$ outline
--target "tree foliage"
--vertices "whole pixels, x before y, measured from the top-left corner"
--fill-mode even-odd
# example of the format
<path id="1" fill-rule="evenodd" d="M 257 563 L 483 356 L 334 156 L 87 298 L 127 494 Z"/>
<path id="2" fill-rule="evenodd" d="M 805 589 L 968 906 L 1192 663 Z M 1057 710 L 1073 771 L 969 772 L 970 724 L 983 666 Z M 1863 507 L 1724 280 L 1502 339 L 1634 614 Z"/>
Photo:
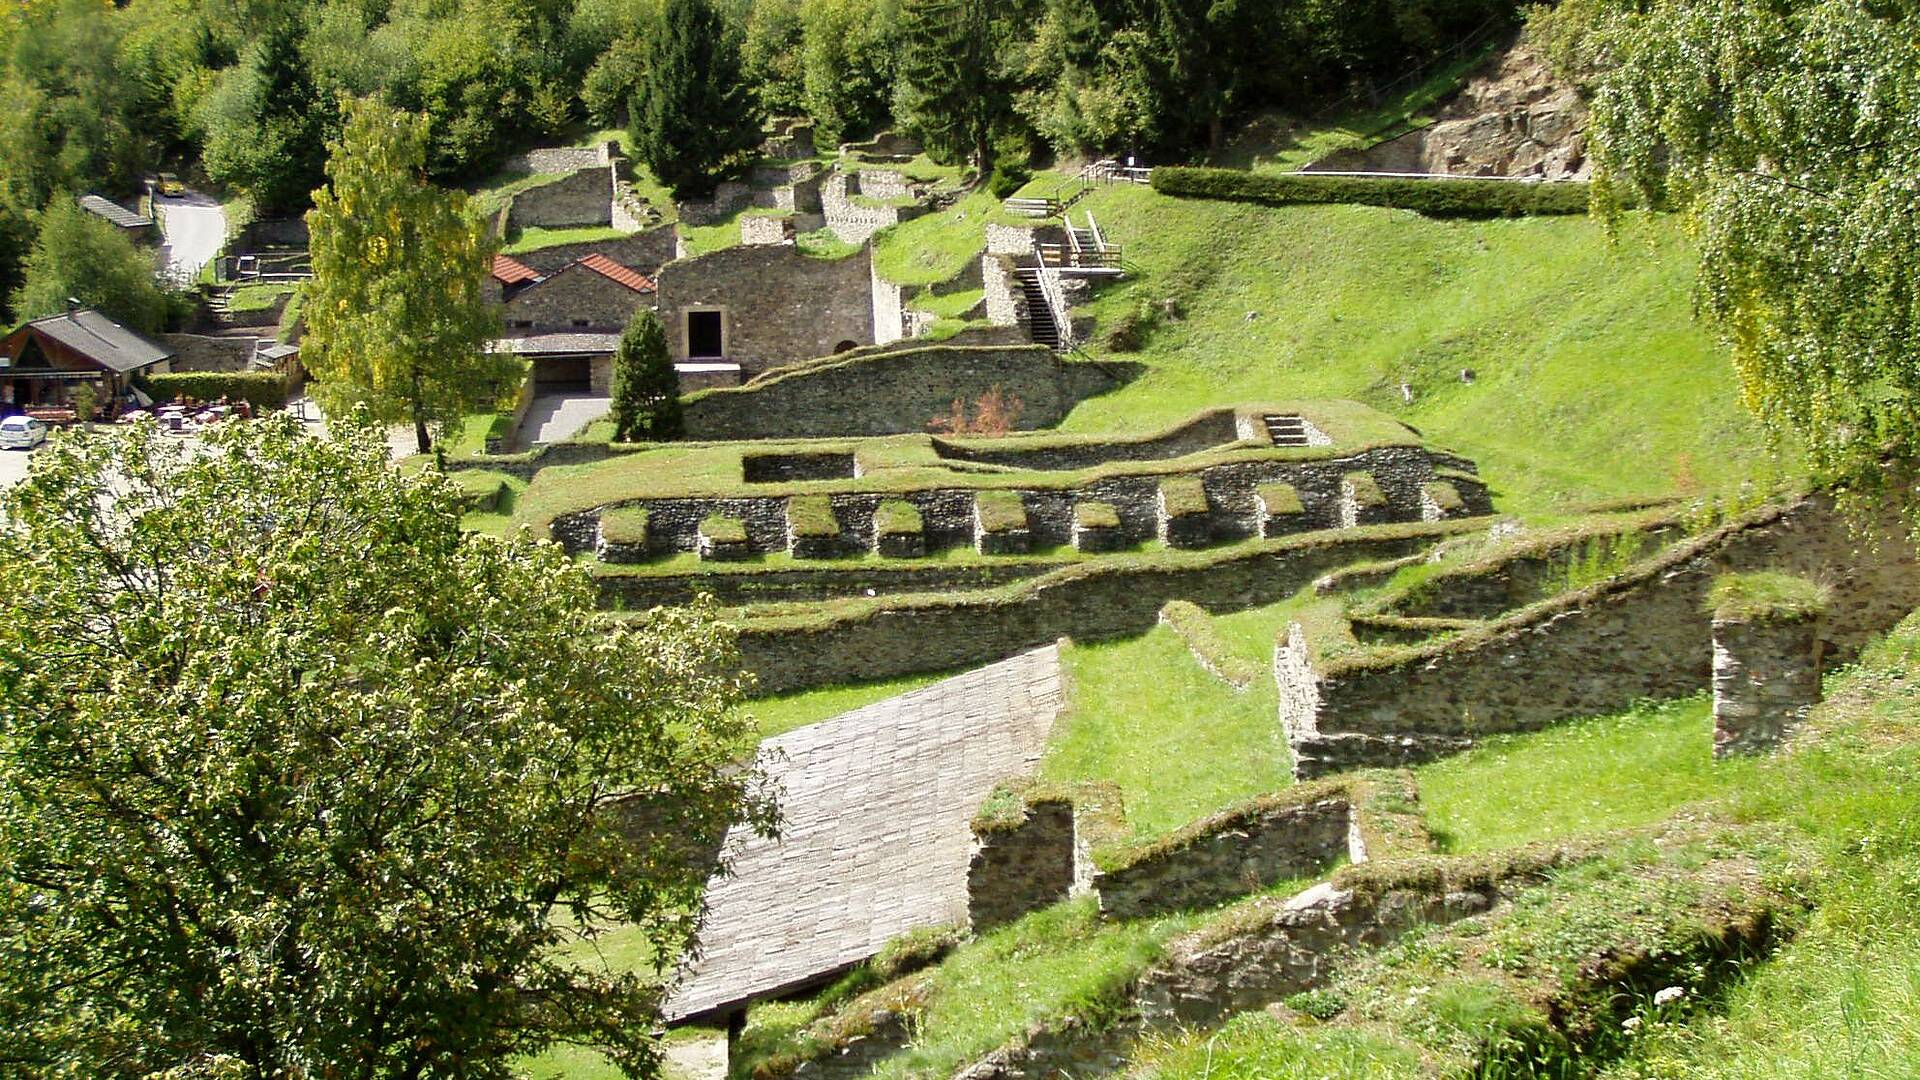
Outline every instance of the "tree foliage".
<path id="1" fill-rule="evenodd" d="M 271 29 L 255 51 L 250 63 L 226 69 L 216 89 L 202 100 L 199 116 L 203 133 L 205 166 L 211 179 L 249 194 L 260 211 L 303 210 L 324 178 L 329 109 L 323 107 L 299 46 L 296 26 L 284 22 Z"/>
<path id="2" fill-rule="evenodd" d="M 1649 4 L 1574 0 L 1535 22 L 1557 62 L 1589 81 L 1594 93 L 1591 126 L 1598 200 L 1608 210 L 1630 197 L 1686 211 L 1701 237 L 1700 303 L 1725 328 L 1748 405 L 1774 431 L 1804 439 L 1819 472 L 1873 488 L 1886 480 L 1880 465 L 1888 449 L 1908 459 L 1920 454 L 1920 360 L 1911 347 L 1920 326 L 1920 295 L 1913 268 L 1920 257 L 1920 109 L 1920 12 L 1905 2 L 1873 8 L 1835 0 L 1657 0 Z"/>
<path id="3" fill-rule="evenodd" d="M 993 166 L 995 136 L 1004 130 L 1013 114 L 1012 87 L 1003 53 L 1009 37 L 1008 23 L 993 0 L 903 0 L 899 42 L 898 107 L 906 126 L 923 140 L 931 153 L 948 160 L 969 160 L 984 176 Z"/>
<path id="4" fill-rule="evenodd" d="M 708 609 L 661 610 L 640 623 L 589 627 L 595 594 L 587 575 L 553 545 L 462 535 L 455 487 L 436 472 L 405 474 L 389 466 L 380 431 L 347 417 L 322 441 L 285 416 L 213 430 L 196 453 L 147 425 L 86 439 L 57 439 L 33 459 L 30 478 L 0 503 L 0 925 L 0 1057 L 12 1075 L 223 1077 L 509 1077 L 514 1058 L 562 1041 L 600 1048 L 632 1076 L 650 1073 L 652 979 L 603 970 L 586 941 L 616 924 L 671 957 L 689 940 L 712 851 L 731 820 L 771 827 L 771 807 L 738 759 L 748 732 L 735 709 L 730 638 Z"/>
<path id="5" fill-rule="evenodd" d="M 62 197 L 52 202 L 40 216 L 40 230 L 24 262 L 24 282 L 12 299 L 12 307 L 22 319 L 60 313 L 68 307 L 70 298 L 140 332 L 153 333 L 166 329 L 172 305 L 165 291 L 156 283 L 154 254 L 136 246 L 111 224 L 80 207 L 73 199 Z"/>
<path id="6" fill-rule="evenodd" d="M 669 351 L 663 322 L 652 308 L 643 307 L 632 317 L 619 342 L 612 362 L 611 409 L 617 441 L 662 440 L 679 436 L 683 431 L 678 379 Z"/>
<path id="7" fill-rule="evenodd" d="M 433 187 L 422 175 L 428 150 L 424 119 L 371 100 L 349 104 L 342 134 L 327 166 L 329 185 L 315 194 L 315 207 L 308 215 L 314 278 L 307 284 L 302 362 L 315 377 L 323 404 L 332 412 L 364 404 L 382 421 L 412 423 L 421 452 L 429 447 L 429 428 L 442 428 L 495 397 L 512 370 L 511 358 L 487 352 L 486 345 L 496 332 L 498 315 L 480 290 L 495 247 L 483 224 L 467 213 L 465 195 Z"/>
<path id="8" fill-rule="evenodd" d="M 640 98 L 633 112 L 632 144 L 639 159 L 680 198 L 709 195 L 720 181 L 743 164 L 742 155 L 760 141 L 759 121 L 747 86 L 742 77 L 739 36 L 708 0 L 665 0 L 661 19 L 651 39 Z"/>

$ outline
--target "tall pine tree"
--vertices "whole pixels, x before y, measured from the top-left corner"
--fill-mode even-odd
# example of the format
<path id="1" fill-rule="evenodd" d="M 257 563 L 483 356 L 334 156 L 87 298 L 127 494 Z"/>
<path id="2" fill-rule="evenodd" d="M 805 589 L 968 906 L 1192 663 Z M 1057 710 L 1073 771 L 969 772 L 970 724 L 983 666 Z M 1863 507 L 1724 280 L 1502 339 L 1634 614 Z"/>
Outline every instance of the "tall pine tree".
<path id="1" fill-rule="evenodd" d="M 258 46 L 251 64 L 230 68 L 217 89 L 206 98 L 198 113 L 205 140 L 203 159 L 210 178 L 248 192 L 261 209 L 270 211 L 302 209 L 325 179 L 327 115 L 300 49 L 301 26 L 289 18 L 274 25 Z"/>
<path id="2" fill-rule="evenodd" d="M 742 73 L 740 40 L 709 0 L 666 0 L 657 29 L 651 40 L 644 81 L 630 114 L 633 118 L 632 142 L 637 156 L 679 198 L 706 196 L 742 161 L 743 153 L 760 142 L 760 127 L 752 97 Z"/>
<path id="3" fill-rule="evenodd" d="M 995 17 L 995 0 L 909 0 L 902 6 L 899 76 L 899 115 L 936 157 L 951 161 L 970 158 L 984 178 L 993 167 L 993 139 L 1012 115 L 1013 89 L 1000 51 L 1005 27 Z"/>
<path id="4" fill-rule="evenodd" d="M 669 354 L 664 327 L 656 311 L 644 307 L 633 316 L 623 334 L 613 358 L 611 406 L 616 441 L 662 440 L 679 436 L 683 429 L 677 376 Z"/>

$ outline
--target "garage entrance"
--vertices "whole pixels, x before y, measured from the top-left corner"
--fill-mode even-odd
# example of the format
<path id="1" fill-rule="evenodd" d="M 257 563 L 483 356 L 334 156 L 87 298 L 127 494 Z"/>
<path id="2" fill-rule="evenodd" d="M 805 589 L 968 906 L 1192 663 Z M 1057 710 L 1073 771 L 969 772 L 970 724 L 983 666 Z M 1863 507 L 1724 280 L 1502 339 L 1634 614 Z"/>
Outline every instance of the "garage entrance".
<path id="1" fill-rule="evenodd" d="M 589 392 L 591 385 L 591 359 L 587 357 L 550 357 L 539 360 L 535 368 L 535 383 L 539 392 L 553 392 L 568 391 Z"/>

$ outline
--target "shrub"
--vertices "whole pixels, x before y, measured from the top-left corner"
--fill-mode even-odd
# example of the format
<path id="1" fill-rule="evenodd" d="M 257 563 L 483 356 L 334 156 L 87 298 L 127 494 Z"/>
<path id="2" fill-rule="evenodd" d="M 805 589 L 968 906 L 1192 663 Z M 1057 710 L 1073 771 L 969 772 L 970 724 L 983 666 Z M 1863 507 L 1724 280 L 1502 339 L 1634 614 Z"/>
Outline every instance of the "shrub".
<path id="1" fill-rule="evenodd" d="M 1184 475 L 1164 478 L 1159 485 L 1160 498 L 1167 517 L 1172 518 L 1208 513 L 1208 503 L 1203 484 L 1198 476 Z"/>
<path id="2" fill-rule="evenodd" d="M 1002 162 L 995 167 L 988 181 L 988 191 L 994 198 L 1004 200 L 1019 191 L 1031 178 L 1031 172 L 1023 165 Z"/>
<path id="3" fill-rule="evenodd" d="M 648 511 L 645 507 L 620 507 L 602 512 L 600 516 L 600 538 L 608 545 L 635 546 L 645 544 L 647 535 Z"/>
<path id="4" fill-rule="evenodd" d="M 1024 408 L 1021 399 L 1005 391 L 1003 386 L 996 384 L 980 395 L 973 404 L 971 414 L 965 399 L 954 399 L 947 414 L 930 418 L 928 428 L 936 432 L 959 435 L 1004 435 L 1013 430 Z"/>
<path id="5" fill-rule="evenodd" d="M 983 531 L 990 533 L 1010 532 L 1025 529 L 1028 523 L 1024 503 L 1018 492 L 1001 490 L 988 490 L 976 493 L 975 500 L 976 509 Z"/>
<path id="6" fill-rule="evenodd" d="M 1830 598 L 1830 591 L 1824 586 L 1806 579 L 1778 572 L 1755 572 L 1724 575 L 1717 579 L 1708 597 L 1708 609 L 1716 620 L 1738 622 L 1795 622 L 1816 617 L 1823 612 Z"/>
<path id="7" fill-rule="evenodd" d="M 224 397 L 232 401 L 245 401 L 259 408 L 279 408 L 285 405 L 289 390 L 288 379 L 284 373 L 273 371 L 243 371 L 239 372 L 184 372 L 149 375 L 144 380 L 147 392 L 158 402 L 171 401 L 182 397 L 202 401 L 213 401 Z"/>
<path id="8" fill-rule="evenodd" d="M 787 499 L 787 514 L 789 530 L 793 536 L 815 538 L 838 537 L 842 529 L 832 510 L 830 501 L 826 495 L 797 495 Z"/>
<path id="9" fill-rule="evenodd" d="M 1157 192 L 1172 196 L 1249 202 L 1273 206 L 1301 204 L 1358 204 L 1404 209 L 1435 217 L 1485 217 L 1586 213 L 1589 207 L 1589 184 L 1574 181 L 1538 182 L 1486 179 L 1409 179 L 1385 177 L 1354 177 L 1307 174 L 1267 175 L 1224 169 L 1168 166 L 1154 169 L 1151 184 Z"/>
<path id="10" fill-rule="evenodd" d="M 884 500 L 877 507 L 874 520 L 876 533 L 880 535 L 913 535 L 923 533 L 924 527 L 921 514 L 912 504 L 902 500 Z"/>

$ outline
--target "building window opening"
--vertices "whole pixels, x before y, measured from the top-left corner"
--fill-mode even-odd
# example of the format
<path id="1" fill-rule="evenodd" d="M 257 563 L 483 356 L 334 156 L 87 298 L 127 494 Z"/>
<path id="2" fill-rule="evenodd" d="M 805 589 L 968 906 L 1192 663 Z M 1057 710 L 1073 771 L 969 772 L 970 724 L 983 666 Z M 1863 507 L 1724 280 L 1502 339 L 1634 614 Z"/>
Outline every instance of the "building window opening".
<path id="1" fill-rule="evenodd" d="M 725 356 L 723 334 L 722 313 L 718 311 L 692 311 L 686 313 L 687 349 L 688 356 L 694 358 L 719 358 Z"/>

